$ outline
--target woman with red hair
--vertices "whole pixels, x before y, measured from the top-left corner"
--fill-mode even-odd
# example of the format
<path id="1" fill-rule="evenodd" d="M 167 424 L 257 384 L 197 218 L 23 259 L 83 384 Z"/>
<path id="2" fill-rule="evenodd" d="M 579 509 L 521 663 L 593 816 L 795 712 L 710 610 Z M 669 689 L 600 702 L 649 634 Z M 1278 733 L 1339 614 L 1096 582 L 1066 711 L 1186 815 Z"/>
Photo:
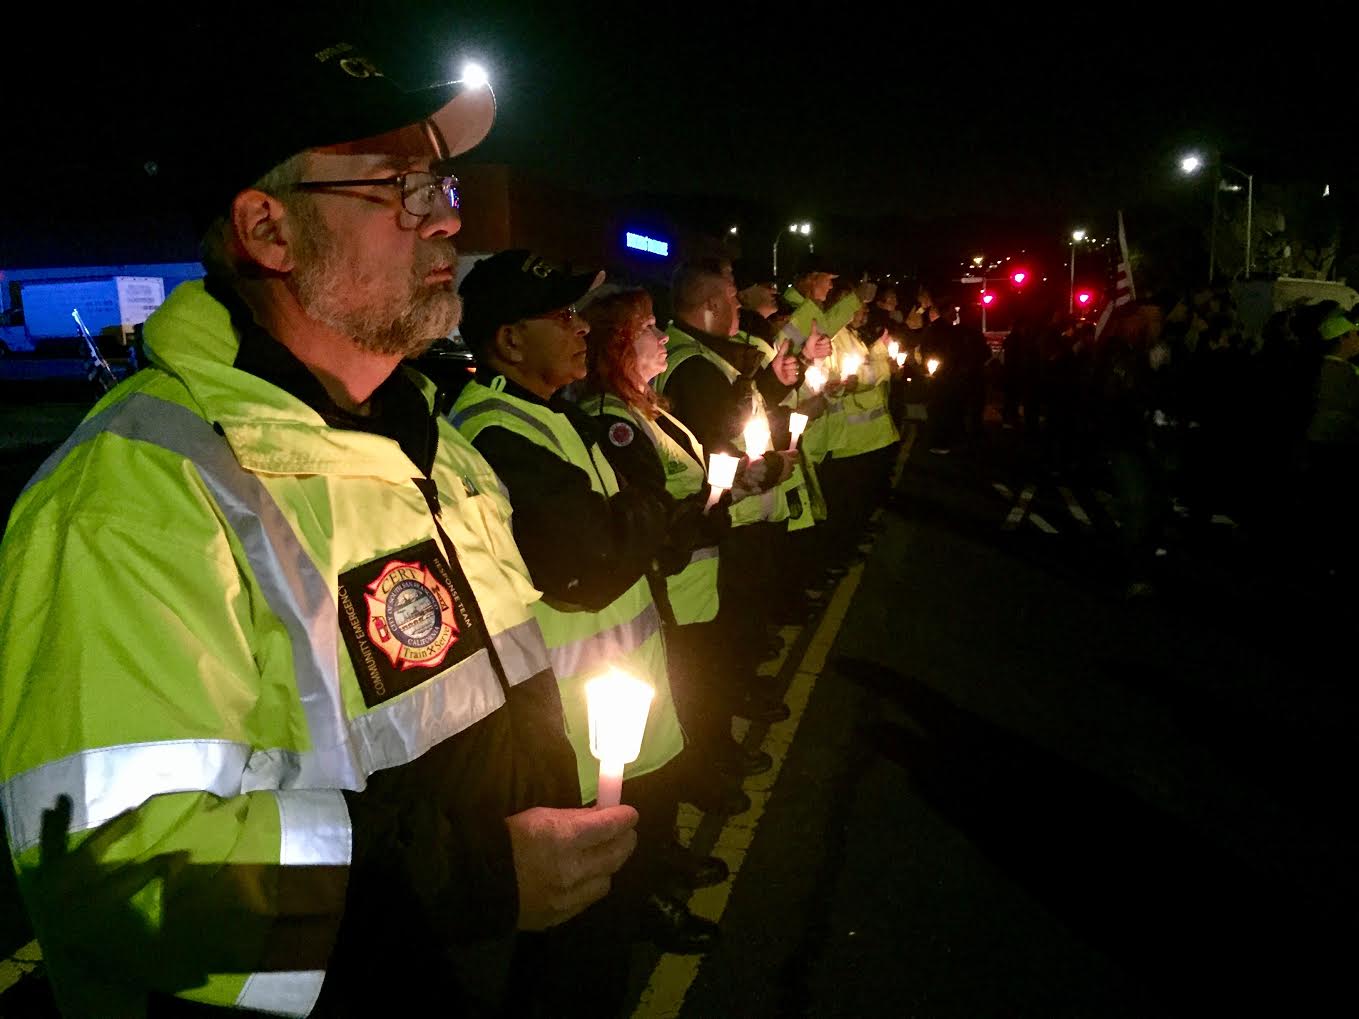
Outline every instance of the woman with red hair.
<path id="1" fill-rule="evenodd" d="M 667 335 L 657 327 L 651 296 L 643 289 L 600 288 L 583 303 L 580 313 L 590 325 L 587 374 L 578 406 L 601 421 L 602 447 L 616 472 L 629 484 L 664 489 L 680 504 L 689 504 L 695 512 L 673 514 L 667 550 L 657 562 L 665 581 L 654 594 L 664 619 L 672 689 L 680 717 L 691 742 L 681 757 L 678 796 L 716 814 L 734 814 L 749 809 L 750 801 L 739 788 L 740 778 L 767 770 L 772 764 L 767 753 L 746 750 L 731 737 L 728 679 L 722 672 L 722 640 L 716 631 L 718 542 L 730 526 L 730 493 L 708 512 L 702 512 L 707 493 L 704 449 L 693 434 L 667 411 L 666 401 L 649 384 L 665 369 Z M 745 495 L 751 479 L 743 472 L 737 475 L 734 498 Z M 675 854 L 678 868 L 692 870 L 694 861 Z"/>
<path id="2" fill-rule="evenodd" d="M 651 297 L 644 289 L 625 289 L 593 297 L 581 312 L 590 324 L 588 373 L 580 406 L 601 420 L 607 440 L 603 447 L 630 484 L 664 487 L 674 499 L 702 501 L 707 492 L 704 448 L 690 430 L 667 410 L 666 400 L 651 388 L 650 382 L 665 369 L 667 336 L 656 324 Z M 670 535 L 671 561 L 661 564 L 667 576 L 666 593 L 672 621 L 666 636 L 671 662 L 684 690 L 677 708 L 698 752 L 688 755 L 703 762 L 698 778 L 711 777 L 710 761 L 731 779 L 757 774 L 769 767 L 769 757 L 759 751 L 747 752 L 731 738 L 730 717 L 719 678 L 721 664 L 713 650 L 724 645 L 713 627 L 718 608 L 717 543 L 729 526 L 727 496 L 709 514 L 691 518 L 701 524 L 696 533 Z M 741 801 L 708 782 L 692 792 L 699 806 L 730 814 Z M 731 498 L 742 498 L 759 472 L 740 471 Z"/>

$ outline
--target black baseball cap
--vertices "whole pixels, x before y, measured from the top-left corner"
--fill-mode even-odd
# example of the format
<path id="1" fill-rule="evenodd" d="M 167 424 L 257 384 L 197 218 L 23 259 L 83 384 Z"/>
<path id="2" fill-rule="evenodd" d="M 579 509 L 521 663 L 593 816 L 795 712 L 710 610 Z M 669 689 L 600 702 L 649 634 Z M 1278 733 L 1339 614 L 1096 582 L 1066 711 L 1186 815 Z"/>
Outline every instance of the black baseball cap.
<path id="1" fill-rule="evenodd" d="M 354 152 L 388 152 L 380 138 L 400 129 L 421 124 L 434 158 L 444 160 L 468 151 L 487 136 L 495 117 L 495 98 L 488 84 L 454 79 L 413 85 L 387 72 L 378 59 L 342 37 L 322 19 L 305 27 L 294 25 L 273 41 L 263 67 L 249 66 L 229 39 L 203 40 L 203 47 L 188 47 L 194 59 L 177 74 L 182 97 L 161 158 L 157 159 L 199 228 L 226 211 L 232 198 L 281 162 L 305 150 L 344 144 Z"/>
<path id="2" fill-rule="evenodd" d="M 603 270 L 573 273 L 570 267 L 556 264 L 527 249 L 512 249 L 478 260 L 458 287 L 464 303 L 460 329 L 462 336 L 473 349 L 482 349 L 490 342 L 499 327 L 568 307 L 574 304 L 604 280 Z"/>

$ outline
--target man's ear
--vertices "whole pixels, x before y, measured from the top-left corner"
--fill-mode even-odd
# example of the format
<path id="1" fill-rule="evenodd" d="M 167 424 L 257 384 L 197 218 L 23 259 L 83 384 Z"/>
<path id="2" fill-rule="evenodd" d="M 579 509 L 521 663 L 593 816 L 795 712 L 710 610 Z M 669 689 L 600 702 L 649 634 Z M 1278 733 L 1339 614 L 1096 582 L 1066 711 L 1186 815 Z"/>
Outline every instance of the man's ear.
<path id="1" fill-rule="evenodd" d="M 288 221 L 285 207 L 278 198 L 258 189 L 248 189 L 239 193 L 232 202 L 229 225 L 231 240 L 248 261 L 269 272 L 282 273 L 290 271 L 296 266 L 289 242 L 291 225 Z"/>
<path id="2" fill-rule="evenodd" d="M 498 326 L 492 342 L 495 354 L 502 361 L 509 364 L 519 364 L 524 360 L 523 339 L 517 327 L 512 324 Z"/>

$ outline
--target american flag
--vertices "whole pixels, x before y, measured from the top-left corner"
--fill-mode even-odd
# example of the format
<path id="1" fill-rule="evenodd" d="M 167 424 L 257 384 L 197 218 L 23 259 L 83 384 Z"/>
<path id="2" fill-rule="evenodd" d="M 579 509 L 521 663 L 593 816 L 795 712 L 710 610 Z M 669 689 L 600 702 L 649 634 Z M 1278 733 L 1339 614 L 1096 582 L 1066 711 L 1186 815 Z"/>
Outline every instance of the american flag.
<path id="1" fill-rule="evenodd" d="M 1120 259 L 1117 265 L 1116 281 L 1114 296 L 1104 307 L 1096 323 L 1095 336 L 1097 340 L 1102 335 L 1115 307 L 1123 306 L 1136 299 L 1136 295 L 1132 277 L 1122 211 L 1118 210 L 1118 236 L 1120 248 Z"/>
<path id="2" fill-rule="evenodd" d="M 1118 211 L 1118 236 L 1120 248 L 1120 260 L 1117 266 L 1114 306 L 1121 306 L 1135 300 L 1136 295 L 1133 283 L 1122 212 Z"/>

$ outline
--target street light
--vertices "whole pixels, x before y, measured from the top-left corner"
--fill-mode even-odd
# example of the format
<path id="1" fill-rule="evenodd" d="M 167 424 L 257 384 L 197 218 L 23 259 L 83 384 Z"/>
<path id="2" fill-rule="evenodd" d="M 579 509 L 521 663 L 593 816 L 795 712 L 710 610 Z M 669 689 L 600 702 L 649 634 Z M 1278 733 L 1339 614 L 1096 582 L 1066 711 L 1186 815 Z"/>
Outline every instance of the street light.
<path id="1" fill-rule="evenodd" d="M 738 235 L 739 231 L 737 225 L 734 225 L 729 228 L 728 233 L 731 235 Z"/>
<path id="2" fill-rule="evenodd" d="M 1219 190 L 1239 191 L 1241 187 L 1229 185 L 1222 179 L 1221 171 L 1225 169 L 1234 173 L 1245 179 L 1247 195 L 1247 214 L 1244 267 L 1245 278 L 1248 280 L 1253 270 L 1253 175 L 1224 162 L 1219 158 L 1215 158 L 1215 165 L 1218 169 L 1217 178 L 1214 185 L 1212 222 L 1210 232 L 1210 256 L 1209 285 L 1212 283 L 1215 267 L 1215 243 L 1218 197 Z M 1207 163 L 1198 155 L 1192 153 L 1181 160 L 1181 171 L 1187 175 L 1193 175 Z"/>
<path id="3" fill-rule="evenodd" d="M 1086 229 L 1078 228 L 1071 233 L 1070 261 L 1069 315 L 1074 313 L 1075 299 L 1074 281 L 1075 273 L 1075 246 L 1084 240 L 1087 235 Z"/>
<path id="4" fill-rule="evenodd" d="M 800 223 L 790 223 L 787 229 L 789 233 L 800 234 L 804 236 L 810 236 L 812 228 L 810 222 L 804 221 Z M 782 234 L 781 232 L 775 236 L 772 255 L 773 265 L 773 277 L 778 280 L 778 249 Z"/>
<path id="5" fill-rule="evenodd" d="M 463 65 L 460 79 L 463 84 L 472 89 L 478 89 L 486 87 L 489 82 L 489 77 L 485 67 L 475 62 L 468 62 Z"/>

